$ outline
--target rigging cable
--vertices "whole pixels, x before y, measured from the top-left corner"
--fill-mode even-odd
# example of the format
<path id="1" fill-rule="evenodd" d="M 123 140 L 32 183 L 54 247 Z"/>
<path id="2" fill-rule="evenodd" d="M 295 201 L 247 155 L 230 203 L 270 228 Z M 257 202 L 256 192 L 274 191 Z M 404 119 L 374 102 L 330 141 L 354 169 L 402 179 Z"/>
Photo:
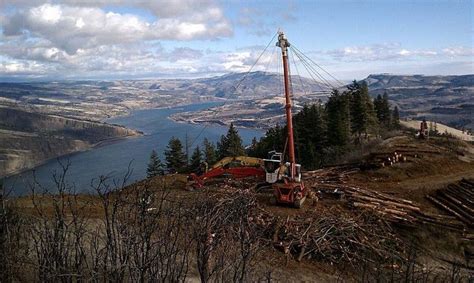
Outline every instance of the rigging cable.
<path id="1" fill-rule="evenodd" d="M 330 86 L 330 88 L 336 88 L 329 80 L 324 77 L 324 75 L 317 71 L 317 70 L 309 61 L 305 59 L 304 54 L 301 53 L 295 50 L 294 50 L 303 61 L 305 62 L 309 69 L 311 69 L 313 73 L 317 75 L 322 81 L 324 81 L 327 86 Z"/>
<path id="2" fill-rule="evenodd" d="M 293 63 L 295 67 L 297 75 L 299 79 L 301 87 L 306 98 L 307 94 L 306 89 L 302 81 L 302 79 L 297 66 L 296 62 L 294 58 L 294 56 L 292 56 Z M 293 51 L 292 53 L 294 53 Z"/>
<path id="3" fill-rule="evenodd" d="M 273 41 L 277 35 L 279 33 L 275 33 L 269 42 L 260 54 L 254 63 L 251 67 L 248 72 L 246 72 L 242 78 L 237 84 L 234 88 L 235 92 L 239 88 L 243 81 L 245 79 L 255 66 Z M 197 140 L 207 128 L 210 124 L 211 123 L 208 123 L 204 125 L 204 126 L 197 136 L 195 137 L 189 147 L 192 147 Z M 217 110 L 215 110 L 213 115 L 212 118 L 213 118 L 217 115 Z M 224 106 L 228 101 L 225 101 L 220 107 Z"/>
<path id="4" fill-rule="evenodd" d="M 322 79 L 321 78 L 319 74 L 314 74 L 316 73 L 312 72 L 310 66 L 308 66 L 309 63 L 305 60 L 297 53 L 294 54 L 300 59 L 300 61 L 305 68 L 308 73 L 312 79 L 316 84 L 320 86 L 320 87 L 322 92 L 323 88 L 321 86 L 323 86 L 330 89 L 333 87 Z M 316 76 L 321 79 L 319 81 L 313 76 Z"/>
<path id="5" fill-rule="evenodd" d="M 339 84 L 341 85 L 339 86 L 344 86 L 347 84 L 345 84 L 338 79 L 330 73 L 323 68 L 323 67 L 319 65 L 306 55 L 295 46 L 293 44 L 292 47 L 293 48 L 299 52 L 314 64 L 317 66 L 327 74 Z"/>
<path id="6" fill-rule="evenodd" d="M 335 88 L 334 85 L 333 85 L 321 74 L 303 57 L 303 54 L 301 54 L 297 51 L 294 48 L 293 50 L 297 56 L 298 57 L 299 57 L 302 63 L 304 63 L 306 68 L 309 69 L 308 72 L 311 70 L 317 77 L 321 79 L 321 80 L 325 85 L 331 89 L 331 88 Z"/>

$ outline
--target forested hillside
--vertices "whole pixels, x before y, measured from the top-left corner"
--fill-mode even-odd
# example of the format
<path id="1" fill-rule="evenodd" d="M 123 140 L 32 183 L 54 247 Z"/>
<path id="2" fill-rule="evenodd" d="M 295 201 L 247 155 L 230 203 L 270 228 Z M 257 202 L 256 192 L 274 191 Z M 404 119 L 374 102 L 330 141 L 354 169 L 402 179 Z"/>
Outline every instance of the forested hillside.
<path id="1" fill-rule="evenodd" d="M 344 92 L 334 90 L 325 105 L 316 104 L 306 105 L 299 113 L 294 116 L 294 129 L 297 158 L 306 169 L 317 168 L 334 162 L 345 153 L 360 147 L 370 139 L 373 139 L 389 131 L 399 129 L 399 115 L 397 107 L 391 108 L 389 102 L 388 94 L 379 95 L 373 100 L 370 95 L 367 83 L 354 81 Z M 286 127 L 277 126 L 267 130 L 266 135 L 258 141 L 254 141 L 249 151 L 250 156 L 266 157 L 267 153 L 272 150 L 283 152 L 287 134 Z"/>

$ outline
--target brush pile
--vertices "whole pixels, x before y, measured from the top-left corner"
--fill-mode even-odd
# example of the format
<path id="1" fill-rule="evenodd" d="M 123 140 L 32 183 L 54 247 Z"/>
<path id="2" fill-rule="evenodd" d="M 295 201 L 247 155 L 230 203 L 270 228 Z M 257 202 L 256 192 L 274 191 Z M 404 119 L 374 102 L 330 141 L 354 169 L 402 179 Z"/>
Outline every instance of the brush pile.
<path id="1" fill-rule="evenodd" d="M 436 190 L 433 194 L 425 196 L 437 206 L 455 217 L 464 223 L 470 228 L 474 228 L 474 181 L 463 179 L 456 183 L 450 184 L 445 188 Z"/>
<path id="2" fill-rule="evenodd" d="M 400 255 L 403 250 L 402 243 L 395 234 L 387 221 L 368 211 L 348 212 L 341 209 L 334 208 L 330 210 L 308 211 L 303 214 L 290 218 L 276 227 L 273 239 L 274 245 L 285 251 L 285 253 L 295 255 L 297 259 L 310 258 L 320 260 L 325 260 L 331 263 L 347 262 L 354 265 L 361 262 L 382 262 Z"/>
<path id="3" fill-rule="evenodd" d="M 203 237 L 207 238 L 212 236 L 213 242 L 233 231 L 235 239 L 269 244 L 288 255 L 300 260 L 304 258 L 326 261 L 332 264 L 344 262 L 355 265 L 361 262 L 383 262 L 401 257 L 404 250 L 403 243 L 397 236 L 387 220 L 372 211 L 349 211 L 343 207 L 335 206 L 330 208 L 318 207 L 302 211 L 297 215 L 279 216 L 257 205 L 255 192 L 239 187 L 227 191 L 209 195 L 206 202 L 201 201 L 197 202 L 197 210 L 190 211 L 194 215 L 198 215 L 201 222 Z M 226 246 L 227 251 L 236 247 Z"/>

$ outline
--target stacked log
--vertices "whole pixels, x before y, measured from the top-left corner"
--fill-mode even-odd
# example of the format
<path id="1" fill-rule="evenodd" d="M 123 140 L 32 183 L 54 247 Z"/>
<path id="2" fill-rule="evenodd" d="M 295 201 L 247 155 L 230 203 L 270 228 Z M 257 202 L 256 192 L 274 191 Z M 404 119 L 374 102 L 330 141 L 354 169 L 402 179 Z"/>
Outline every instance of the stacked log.
<path id="1" fill-rule="evenodd" d="M 397 163 L 402 162 L 406 162 L 408 157 L 399 152 L 395 151 L 392 152 L 374 152 L 369 155 L 361 165 L 362 170 L 363 169 L 374 169 L 386 167 L 391 166 Z"/>
<path id="2" fill-rule="evenodd" d="M 354 163 L 352 164 L 348 164 L 330 167 L 325 168 L 311 171 L 306 171 L 301 174 L 303 178 L 310 183 L 312 182 L 321 183 L 333 183 L 337 184 L 341 183 L 345 183 L 349 175 L 356 173 L 360 171 L 358 164 Z"/>
<path id="3" fill-rule="evenodd" d="M 320 199 L 326 199 L 330 198 L 337 199 L 344 199 L 347 203 L 349 207 L 356 209 L 365 209 L 374 211 L 386 220 L 390 222 L 411 226 L 418 224 L 425 224 L 440 227 L 459 232 L 465 232 L 465 225 L 454 217 L 445 215 L 432 214 L 422 211 L 418 205 L 412 201 L 400 198 L 386 194 L 358 187 L 339 184 L 319 184 L 312 187 L 319 193 Z M 331 193 L 335 196 L 328 197 Z"/>
<path id="4" fill-rule="evenodd" d="M 474 181 L 464 179 L 459 182 L 447 185 L 445 188 L 439 189 L 426 197 L 437 206 L 455 217 L 470 227 L 474 227 Z"/>

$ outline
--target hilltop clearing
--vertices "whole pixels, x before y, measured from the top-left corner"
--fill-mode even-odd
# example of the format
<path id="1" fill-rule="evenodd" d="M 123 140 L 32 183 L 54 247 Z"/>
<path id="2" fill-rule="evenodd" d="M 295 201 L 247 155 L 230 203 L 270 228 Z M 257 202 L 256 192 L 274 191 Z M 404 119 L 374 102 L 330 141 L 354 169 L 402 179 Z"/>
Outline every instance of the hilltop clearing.
<path id="1" fill-rule="evenodd" d="M 460 130 L 444 125 L 444 124 L 427 121 L 427 122 L 431 127 L 433 132 L 435 127 L 437 132 L 441 134 L 448 134 L 465 141 L 471 142 L 474 141 L 474 135 L 471 134 L 465 131 Z M 418 130 L 420 129 L 420 123 L 423 121 L 415 120 L 401 120 L 400 123 L 402 126 L 413 129 Z"/>
<path id="2" fill-rule="evenodd" d="M 271 190 L 256 188 L 256 180 L 250 179 L 233 180 L 226 178 L 209 181 L 204 188 L 188 191 L 186 176 L 177 174 L 156 177 L 116 190 L 96 181 L 98 196 L 38 194 L 35 205 L 31 197 L 17 198 L 14 203 L 27 215 L 35 215 L 47 223 L 58 223 L 55 218 L 76 219 L 80 222 L 66 227 L 73 234 L 77 225 L 90 232 L 74 245 L 73 238 L 62 238 L 66 246 L 88 247 L 90 236 L 103 251 L 97 254 L 84 248 L 84 257 L 100 259 L 95 266 L 110 273 L 89 273 L 85 265 L 77 272 L 76 267 L 66 265 L 62 270 L 48 270 L 51 277 L 60 276 L 64 272 L 79 274 L 85 278 L 108 278 L 119 274 L 125 278 L 141 274 L 150 279 L 162 272 L 154 273 L 147 267 L 139 270 L 140 258 L 160 270 L 170 267 L 166 262 L 175 264 L 190 264 L 174 275 L 191 280 L 226 278 L 239 275 L 250 281 L 259 280 L 329 282 L 341 277 L 356 281 L 393 280 L 398 283 L 408 276 L 414 280 L 459 280 L 466 283 L 472 275 L 472 264 L 465 260 L 473 248 L 472 223 L 463 222 L 449 212 L 437 206 L 427 197 L 452 184 L 460 184 L 468 191 L 474 190 L 474 153 L 472 145 L 449 137 L 437 137 L 426 140 L 418 140 L 408 136 L 397 136 L 380 141 L 356 162 L 303 173 L 305 184 L 313 192 L 301 210 L 270 204 Z M 119 247 L 124 258 L 120 265 L 126 270 L 122 275 L 114 268 L 115 264 L 107 254 L 114 255 Z M 400 161 L 368 169 L 367 164 L 379 164 L 378 160 L 392 157 L 396 151 Z M 46 226 L 33 233 L 22 234 L 40 237 L 55 226 Z M 54 206 L 62 203 L 71 203 L 60 214 L 54 213 Z M 107 228 L 114 232 L 107 239 Z"/>

